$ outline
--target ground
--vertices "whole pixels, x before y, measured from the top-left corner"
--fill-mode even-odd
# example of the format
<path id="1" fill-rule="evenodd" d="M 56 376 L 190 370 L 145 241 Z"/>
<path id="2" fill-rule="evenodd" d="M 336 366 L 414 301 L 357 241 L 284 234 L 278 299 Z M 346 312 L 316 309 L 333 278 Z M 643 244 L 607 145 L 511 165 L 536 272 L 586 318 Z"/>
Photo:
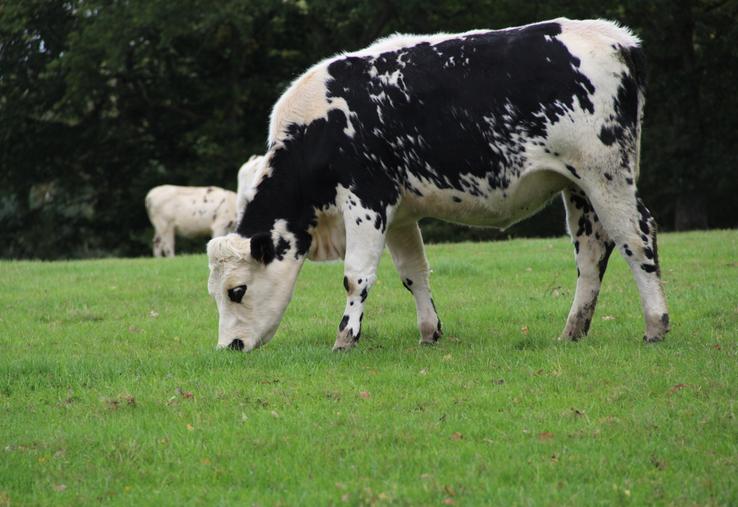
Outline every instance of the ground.
<path id="1" fill-rule="evenodd" d="M 344 302 L 341 264 L 306 264 L 279 333 L 269 345 L 250 354 L 214 350 L 217 337 L 217 311 L 206 290 L 207 262 L 204 255 L 159 259 L 0 263 L 0 505 L 187 505 L 490 505 L 736 505 L 738 495 L 738 230 L 662 235 L 659 246 L 673 330 L 662 344 L 645 345 L 638 293 L 622 258 L 613 255 L 589 337 L 578 343 L 556 342 L 572 300 L 576 271 L 568 238 L 429 246 L 435 302 L 447 333 L 436 347 L 419 346 L 413 304 L 385 254 L 377 285 L 370 295 L 359 348 L 347 353 L 330 352 Z"/>

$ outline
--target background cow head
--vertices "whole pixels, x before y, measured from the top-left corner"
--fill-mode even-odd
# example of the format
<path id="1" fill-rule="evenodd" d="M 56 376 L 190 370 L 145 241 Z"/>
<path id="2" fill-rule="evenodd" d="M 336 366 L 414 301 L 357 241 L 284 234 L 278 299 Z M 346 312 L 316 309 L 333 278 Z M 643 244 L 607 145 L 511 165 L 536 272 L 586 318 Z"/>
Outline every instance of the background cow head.
<path id="1" fill-rule="evenodd" d="M 233 233 L 211 240 L 207 245 L 210 273 L 207 290 L 215 299 L 219 313 L 219 334 L 217 347 L 248 351 L 269 341 L 274 335 L 293 292 L 297 275 L 303 262 L 303 258 L 296 258 L 292 251 L 292 245 L 281 237 L 275 242 L 270 234 L 264 233 L 248 238 Z"/>

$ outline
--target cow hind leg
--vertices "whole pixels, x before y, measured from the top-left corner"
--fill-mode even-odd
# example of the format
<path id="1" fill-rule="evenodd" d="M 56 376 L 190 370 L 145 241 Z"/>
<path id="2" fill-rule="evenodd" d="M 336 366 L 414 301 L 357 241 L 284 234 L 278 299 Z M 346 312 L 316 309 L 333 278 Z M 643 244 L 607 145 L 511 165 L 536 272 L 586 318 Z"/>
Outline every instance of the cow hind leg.
<path id="1" fill-rule="evenodd" d="M 594 313 L 602 281 L 614 243 L 610 239 L 586 195 L 579 188 L 571 188 L 562 192 L 567 218 L 567 226 L 574 246 L 577 269 L 577 279 L 575 295 L 561 338 L 575 341 L 587 335 Z"/>
<path id="2" fill-rule="evenodd" d="M 402 281 L 403 286 L 413 295 L 416 305 L 418 327 L 420 331 L 420 344 L 433 344 L 441 337 L 442 329 L 431 294 L 429 279 L 430 271 L 424 251 L 422 237 L 417 221 L 412 224 L 400 227 L 392 227 L 387 234 L 387 245 Z"/>
<path id="3" fill-rule="evenodd" d="M 620 186 L 614 181 L 609 184 L 598 185 L 587 194 L 598 216 L 609 236 L 613 240 L 628 263 L 639 290 L 646 327 L 644 341 L 649 342 L 662 341 L 670 328 L 668 311 L 661 281 L 657 245 L 656 223 L 651 214 L 640 199 L 633 185 L 624 183 Z"/>

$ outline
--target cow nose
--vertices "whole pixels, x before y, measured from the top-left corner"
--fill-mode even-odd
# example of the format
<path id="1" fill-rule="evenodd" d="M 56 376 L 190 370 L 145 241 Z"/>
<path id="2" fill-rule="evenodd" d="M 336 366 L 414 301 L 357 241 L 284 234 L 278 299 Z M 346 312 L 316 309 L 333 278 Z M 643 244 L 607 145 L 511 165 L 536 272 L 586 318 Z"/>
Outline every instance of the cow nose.
<path id="1" fill-rule="evenodd" d="M 228 348 L 234 350 L 241 351 L 245 348 L 244 342 L 240 339 L 234 339 L 228 346 Z"/>

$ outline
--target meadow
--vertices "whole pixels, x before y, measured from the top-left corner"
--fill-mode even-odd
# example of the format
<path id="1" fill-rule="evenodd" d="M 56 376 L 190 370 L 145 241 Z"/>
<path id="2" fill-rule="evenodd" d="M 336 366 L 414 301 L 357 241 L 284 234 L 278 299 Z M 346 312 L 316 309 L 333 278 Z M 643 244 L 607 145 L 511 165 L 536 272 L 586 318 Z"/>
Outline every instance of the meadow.
<path id="1" fill-rule="evenodd" d="M 559 342 L 577 279 L 572 247 L 567 238 L 428 246 L 434 297 L 446 334 L 435 347 L 419 346 L 413 300 L 403 288 L 387 254 L 381 262 L 378 284 L 369 296 L 359 348 L 346 353 L 331 353 L 344 302 L 341 264 L 305 264 L 295 294 L 275 339 L 250 354 L 215 350 L 218 311 L 206 291 L 207 261 L 203 254 L 166 259 L 113 259 L 61 262 L 0 261 L 0 505 L 737 505 L 738 493 L 738 230 L 660 235 L 659 247 L 673 330 L 661 344 L 645 345 L 638 292 L 622 257 L 613 254 L 589 336 L 579 343 Z"/>

